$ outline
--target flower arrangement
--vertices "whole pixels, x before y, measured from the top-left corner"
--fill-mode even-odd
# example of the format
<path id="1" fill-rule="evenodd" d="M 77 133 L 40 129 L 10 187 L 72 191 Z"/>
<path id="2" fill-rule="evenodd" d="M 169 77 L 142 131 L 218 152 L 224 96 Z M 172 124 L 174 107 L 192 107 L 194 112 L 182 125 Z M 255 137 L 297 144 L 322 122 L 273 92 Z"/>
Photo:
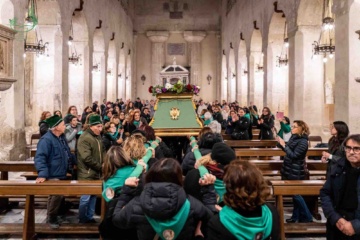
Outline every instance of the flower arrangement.
<path id="1" fill-rule="evenodd" d="M 196 95 L 200 92 L 200 87 L 195 85 L 190 84 L 184 85 L 180 80 L 175 84 L 173 85 L 169 83 L 166 83 L 165 86 L 158 85 L 154 86 L 150 86 L 148 90 L 150 94 L 151 92 L 153 96 L 160 93 L 174 93 L 178 94 L 185 93 L 192 93 Z"/>

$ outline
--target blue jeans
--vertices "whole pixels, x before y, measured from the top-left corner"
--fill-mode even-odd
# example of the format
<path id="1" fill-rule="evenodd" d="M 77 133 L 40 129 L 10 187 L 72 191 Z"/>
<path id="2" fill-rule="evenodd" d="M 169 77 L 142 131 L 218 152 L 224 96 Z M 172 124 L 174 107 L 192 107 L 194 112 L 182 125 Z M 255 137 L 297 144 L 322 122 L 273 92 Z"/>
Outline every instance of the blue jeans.
<path id="1" fill-rule="evenodd" d="M 96 200 L 96 196 L 92 195 L 83 195 L 80 197 L 79 210 L 79 222 L 81 223 L 85 223 L 93 219 L 93 217 L 95 210 Z"/>
<path id="2" fill-rule="evenodd" d="M 309 210 L 302 196 L 298 195 L 294 195 L 293 198 L 293 203 L 294 207 L 292 216 L 291 218 L 300 222 L 312 222 L 313 218 L 312 219 L 312 215 Z"/>

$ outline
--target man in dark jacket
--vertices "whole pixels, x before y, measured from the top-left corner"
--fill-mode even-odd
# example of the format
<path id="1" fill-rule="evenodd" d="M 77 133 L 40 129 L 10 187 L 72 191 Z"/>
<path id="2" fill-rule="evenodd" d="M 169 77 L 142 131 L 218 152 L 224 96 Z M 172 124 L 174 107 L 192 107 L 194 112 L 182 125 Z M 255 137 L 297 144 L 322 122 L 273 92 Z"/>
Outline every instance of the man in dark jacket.
<path id="1" fill-rule="evenodd" d="M 151 116 L 150 115 L 149 110 L 148 108 L 144 108 L 141 114 L 141 117 L 145 119 L 148 124 L 149 124 L 151 120 Z"/>
<path id="2" fill-rule="evenodd" d="M 320 196 L 324 213 L 327 219 L 326 229 L 327 227 L 326 235 L 327 239 L 360 239 L 360 175 L 360 134 L 356 134 L 348 137 L 344 142 L 344 147 L 346 154 L 346 158 L 342 158 L 338 160 L 335 166 L 331 168 L 328 178 L 320 192 Z"/>
<path id="3" fill-rule="evenodd" d="M 64 135 L 65 129 L 64 120 L 57 115 L 54 115 L 46 120 L 47 123 L 50 129 L 39 141 L 34 161 L 38 174 L 38 178 L 36 179 L 36 183 L 42 183 L 47 180 L 52 181 L 66 179 L 67 172 L 69 163 L 67 162 L 71 159 L 71 154 Z M 48 219 L 47 220 L 51 228 L 55 229 L 59 227 L 58 217 L 64 200 L 64 197 L 60 195 L 52 195 L 48 197 L 47 215 Z"/>
<path id="4" fill-rule="evenodd" d="M 78 141 L 77 147 L 78 171 L 78 180 L 99 180 L 101 176 L 103 158 L 105 154 L 100 134 L 102 130 L 103 126 L 99 115 L 93 115 L 89 117 L 89 127 L 80 137 Z M 80 197 L 79 210 L 79 219 L 80 223 L 94 223 L 93 215 L 95 210 L 96 196 L 90 195 L 84 195 Z"/>
<path id="5" fill-rule="evenodd" d="M 134 104 L 134 107 L 140 109 L 140 112 L 142 110 L 143 104 L 142 105 L 141 100 L 138 96 Z"/>

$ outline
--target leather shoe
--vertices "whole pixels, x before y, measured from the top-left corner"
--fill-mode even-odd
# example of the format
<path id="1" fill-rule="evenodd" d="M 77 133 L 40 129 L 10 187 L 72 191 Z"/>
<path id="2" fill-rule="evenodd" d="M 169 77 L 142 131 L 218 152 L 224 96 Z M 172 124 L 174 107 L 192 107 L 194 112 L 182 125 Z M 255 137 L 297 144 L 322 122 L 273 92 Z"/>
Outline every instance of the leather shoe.
<path id="1" fill-rule="evenodd" d="M 285 220 L 287 221 L 285 222 L 290 223 L 296 223 L 297 220 L 290 218 Z"/>

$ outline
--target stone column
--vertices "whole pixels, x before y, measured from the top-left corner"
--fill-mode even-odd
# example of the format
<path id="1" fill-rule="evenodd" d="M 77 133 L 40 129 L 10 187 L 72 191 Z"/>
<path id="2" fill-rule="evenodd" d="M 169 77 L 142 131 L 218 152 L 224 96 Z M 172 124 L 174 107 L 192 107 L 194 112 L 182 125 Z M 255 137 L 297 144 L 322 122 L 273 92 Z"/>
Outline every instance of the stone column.
<path id="1" fill-rule="evenodd" d="M 216 35 L 218 43 L 218 48 L 217 67 L 217 71 L 216 78 L 212 80 L 212 85 L 213 83 L 216 89 L 216 98 L 214 98 L 220 101 L 220 102 L 222 101 L 221 97 L 222 87 L 221 80 L 222 82 L 222 59 L 221 40 L 221 35 L 222 34 L 218 33 Z"/>
<path id="2" fill-rule="evenodd" d="M 312 42 L 318 38 L 321 30 L 319 26 L 298 26 L 298 29 L 294 29 L 288 34 L 289 38 L 289 116 L 291 120 L 300 119 L 305 121 L 309 126 L 312 135 L 322 135 L 322 120 L 324 105 L 324 81 L 322 57 L 312 57 Z"/>
<path id="3" fill-rule="evenodd" d="M 151 85 L 155 85 L 162 84 L 162 82 L 159 74 L 162 69 L 162 65 L 163 67 L 165 63 L 165 44 L 164 44 L 168 39 L 169 35 L 169 31 L 149 31 L 145 34 L 150 40 L 152 42 L 151 59 L 152 60 L 151 67 Z"/>
<path id="4" fill-rule="evenodd" d="M 251 54 L 251 51 L 247 51 L 248 71 L 247 78 L 248 76 L 248 89 L 247 94 L 248 98 L 247 99 L 247 103 L 254 102 L 254 87 L 255 71 L 256 63 L 255 65 L 255 60 L 253 54 Z M 254 103 L 257 104 L 259 103 Z"/>
<path id="5" fill-rule="evenodd" d="M 196 85 L 198 85 L 201 83 L 200 76 L 202 76 L 201 63 L 201 41 L 205 38 L 206 34 L 205 32 L 201 31 L 185 31 L 184 34 L 184 38 L 188 43 L 189 41 L 189 48 L 188 46 L 189 51 L 188 53 L 190 61 L 190 68 L 191 66 L 190 74 L 191 74 L 190 78 L 190 82 Z"/>

